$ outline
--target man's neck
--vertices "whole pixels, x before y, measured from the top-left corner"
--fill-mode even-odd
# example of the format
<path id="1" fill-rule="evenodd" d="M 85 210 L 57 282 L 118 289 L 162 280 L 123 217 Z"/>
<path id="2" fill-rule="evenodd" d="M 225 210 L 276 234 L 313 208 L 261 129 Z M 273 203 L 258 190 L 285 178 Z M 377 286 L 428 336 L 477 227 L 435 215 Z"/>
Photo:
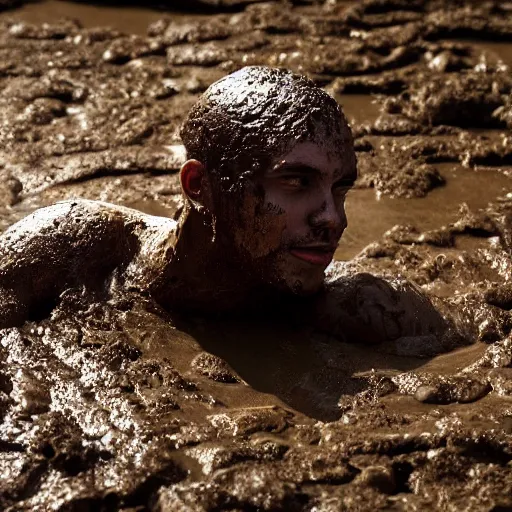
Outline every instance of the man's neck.
<path id="1" fill-rule="evenodd" d="M 173 310 L 193 310 L 203 313 L 216 313 L 230 312 L 245 315 L 285 316 L 290 319 L 298 311 L 299 318 L 311 305 L 312 298 L 299 297 L 284 291 L 280 292 L 273 287 L 263 285 L 248 272 L 240 262 L 234 259 L 233 251 L 228 250 L 216 237 L 213 224 L 207 215 L 192 210 L 183 213 L 179 221 L 176 243 L 173 256 L 170 260 L 154 292 L 155 298 L 163 305 Z"/>
<path id="2" fill-rule="evenodd" d="M 213 224 L 208 215 L 193 210 L 183 213 L 179 221 L 178 236 L 173 256 L 166 270 L 164 278 L 160 285 L 158 295 L 162 296 L 162 301 L 168 304 L 174 308 L 179 307 L 203 310 L 222 310 L 231 309 L 244 301 L 252 288 L 251 284 L 238 265 L 233 264 L 230 254 L 223 251 L 215 237 Z"/>

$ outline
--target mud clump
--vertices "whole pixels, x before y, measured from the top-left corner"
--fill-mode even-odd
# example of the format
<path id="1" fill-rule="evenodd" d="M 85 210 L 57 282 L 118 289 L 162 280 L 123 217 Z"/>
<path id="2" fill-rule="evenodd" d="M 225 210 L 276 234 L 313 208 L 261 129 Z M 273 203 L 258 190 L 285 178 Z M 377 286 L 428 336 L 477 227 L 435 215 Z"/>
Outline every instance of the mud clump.
<path id="1" fill-rule="evenodd" d="M 206 376 L 215 381 L 227 383 L 233 383 L 240 382 L 240 380 L 229 367 L 225 361 L 218 357 L 207 353 L 201 353 L 192 361 L 191 365 L 194 370 L 199 373 Z"/>
<path id="2" fill-rule="evenodd" d="M 497 117 L 500 111 L 495 114 L 496 109 L 504 106 L 506 97 L 510 92 L 512 83 L 507 72 L 488 75 L 478 72 L 469 73 L 453 75 L 444 72 L 440 77 L 431 76 L 428 84 L 419 87 L 416 91 L 408 93 L 402 104 L 398 103 L 397 107 L 408 117 L 413 119 L 420 123 L 433 126 L 442 125 L 479 128 L 490 127 L 490 128 L 503 126 Z"/>
<path id="3" fill-rule="evenodd" d="M 445 183 L 444 179 L 435 168 L 427 164 L 420 164 L 416 163 L 407 165 L 402 168 L 400 173 L 397 173 L 393 164 L 393 159 L 388 165 L 388 169 L 382 169 L 382 159 L 368 158 L 363 157 L 359 161 L 359 171 L 361 174 L 358 184 L 359 187 L 366 188 L 374 188 L 379 195 L 388 195 L 392 197 L 423 197 L 434 188 L 441 186 Z"/>

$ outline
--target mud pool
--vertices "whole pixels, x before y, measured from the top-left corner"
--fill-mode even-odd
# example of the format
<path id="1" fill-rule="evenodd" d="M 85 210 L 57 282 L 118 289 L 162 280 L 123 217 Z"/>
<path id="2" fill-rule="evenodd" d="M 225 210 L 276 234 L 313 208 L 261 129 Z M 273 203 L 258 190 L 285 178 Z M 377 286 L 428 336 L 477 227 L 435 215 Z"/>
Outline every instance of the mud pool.
<path id="1" fill-rule="evenodd" d="M 361 175 L 348 200 L 349 226 L 336 253 L 348 273 L 364 271 L 381 276 L 401 274 L 422 287 L 442 312 L 457 319 L 466 336 L 465 346 L 437 344 L 365 347 L 305 330 L 299 318 L 185 319 L 171 316 L 146 298 L 131 294 L 107 296 L 78 289 L 67 290 L 55 306 L 21 327 L 0 331 L 0 510 L 156 510 L 160 511 L 247 510 L 512 510 L 512 82 L 512 3 L 506 2 L 367 0 L 360 2 L 284 2 L 225 1 L 212 11 L 211 2 L 197 2 L 193 12 L 152 10 L 138 5 L 108 7 L 51 0 L 32 3 L 0 1 L 0 226 L 2 230 L 39 207 L 77 196 L 130 206 L 155 215 L 174 217 L 181 204 L 176 173 L 184 157 L 177 132 L 182 118 L 200 93 L 222 75 L 248 64 L 280 65 L 307 74 L 338 98 L 353 127 Z"/>

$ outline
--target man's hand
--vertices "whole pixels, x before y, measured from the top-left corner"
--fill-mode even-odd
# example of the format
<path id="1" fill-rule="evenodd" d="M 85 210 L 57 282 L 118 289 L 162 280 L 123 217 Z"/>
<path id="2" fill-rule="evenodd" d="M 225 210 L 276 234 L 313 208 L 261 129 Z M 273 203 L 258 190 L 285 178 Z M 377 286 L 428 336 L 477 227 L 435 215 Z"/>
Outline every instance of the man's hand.
<path id="1" fill-rule="evenodd" d="M 326 290 L 318 304 L 317 315 L 319 328 L 348 342 L 378 343 L 406 338 L 441 335 L 447 330 L 448 324 L 432 304 L 429 299 L 410 283 L 401 280 L 387 281 L 369 274 L 362 273 L 351 276 L 344 276 L 327 284 Z"/>

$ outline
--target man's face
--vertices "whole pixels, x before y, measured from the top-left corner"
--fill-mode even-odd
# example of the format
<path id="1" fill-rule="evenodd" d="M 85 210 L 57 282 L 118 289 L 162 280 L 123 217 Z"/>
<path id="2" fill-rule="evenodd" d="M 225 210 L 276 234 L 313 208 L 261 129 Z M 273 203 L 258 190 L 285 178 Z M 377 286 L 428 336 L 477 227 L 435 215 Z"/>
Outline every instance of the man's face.
<path id="1" fill-rule="evenodd" d="M 301 295 L 314 293 L 322 286 L 325 269 L 332 259 L 339 240 L 347 224 L 344 204 L 346 196 L 356 177 L 352 145 L 346 142 L 342 152 L 333 144 L 321 145 L 307 141 L 297 143 L 289 152 L 283 155 L 259 176 L 254 178 L 245 188 L 242 203 L 231 223 L 235 249 L 241 255 L 245 267 L 266 284 Z"/>

